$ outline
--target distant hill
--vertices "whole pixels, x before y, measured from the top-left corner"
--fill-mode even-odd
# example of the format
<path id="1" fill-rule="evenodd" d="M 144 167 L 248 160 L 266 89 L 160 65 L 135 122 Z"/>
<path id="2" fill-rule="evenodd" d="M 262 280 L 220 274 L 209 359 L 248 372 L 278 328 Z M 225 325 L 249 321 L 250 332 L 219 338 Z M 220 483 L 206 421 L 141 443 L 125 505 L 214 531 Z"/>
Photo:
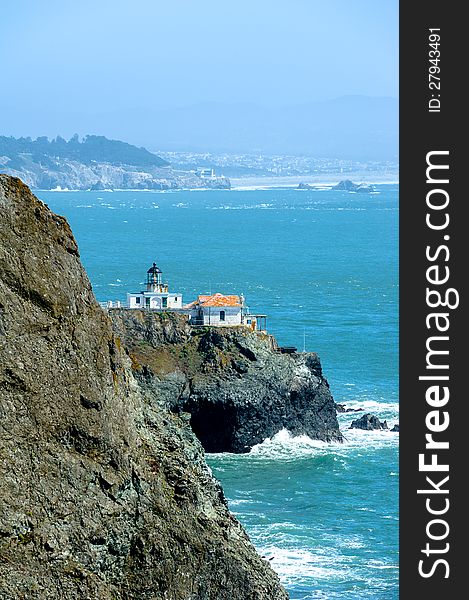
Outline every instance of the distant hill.
<path id="1" fill-rule="evenodd" d="M 207 178 L 191 172 L 176 171 L 172 169 L 167 161 L 143 148 L 139 148 L 128 143 L 109 139 L 103 136 L 88 135 L 81 142 L 77 134 L 68 141 L 60 137 L 50 140 L 46 137 L 40 137 L 35 140 L 27 138 L 0 137 L 0 171 L 20 178 L 28 185 L 35 189 L 143 189 L 169 189 L 207 187 L 226 188 L 231 185 L 226 178 L 212 176 Z"/>
<path id="2" fill-rule="evenodd" d="M 82 133 L 99 132 L 116 139 L 123 139 L 148 149 L 184 152 L 243 153 L 258 153 L 284 155 L 298 155 L 359 161 L 398 161 L 398 99 L 389 97 L 345 96 L 339 98 L 287 106 L 262 106 L 251 103 L 202 103 L 163 110 L 146 107 L 108 110 L 109 112 L 73 114 L 64 106 L 61 112 L 38 109 L 32 106 L 19 117 L 17 108 L 13 111 L 3 110 L 0 116 L 3 132 L 37 134 L 59 131 L 70 136 L 75 131 Z"/>
<path id="3" fill-rule="evenodd" d="M 295 106 L 269 108 L 247 103 L 229 104 L 206 103 L 178 109 L 153 112 L 146 122 L 154 124 L 155 132 L 151 125 L 144 131 L 140 120 L 143 115 L 131 115 L 125 124 L 133 126 L 126 139 L 140 139 L 150 148 L 183 151 L 187 150 L 221 152 L 258 152 L 274 154 L 299 154 L 321 158 L 334 158 L 358 161 L 369 160 L 388 160 L 398 162 L 398 100 L 394 98 L 375 98 L 364 96 L 347 96 L 332 100 L 313 102 Z M 152 134 L 155 142 L 151 142 Z"/>
<path id="4" fill-rule="evenodd" d="M 110 140 L 103 136 L 88 135 L 81 142 L 77 133 L 68 141 L 59 136 L 49 141 L 48 137 L 39 137 L 35 140 L 28 138 L 17 138 L 0 136 L 0 156 L 6 156 L 10 158 L 9 168 L 20 168 L 24 160 L 24 154 L 30 157 L 35 161 L 46 161 L 47 157 L 73 160 L 88 165 L 94 162 L 106 162 L 113 165 L 151 166 L 158 167 L 167 166 L 169 163 L 156 155 L 143 148 L 139 148 L 128 143 L 116 140 Z"/>

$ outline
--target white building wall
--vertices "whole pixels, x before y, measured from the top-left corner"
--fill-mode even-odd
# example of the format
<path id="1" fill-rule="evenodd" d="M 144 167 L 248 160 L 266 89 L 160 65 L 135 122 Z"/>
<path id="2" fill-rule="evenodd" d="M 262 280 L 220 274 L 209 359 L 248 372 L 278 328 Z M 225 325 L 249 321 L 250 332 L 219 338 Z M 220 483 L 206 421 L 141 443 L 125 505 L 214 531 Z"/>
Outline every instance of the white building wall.
<path id="1" fill-rule="evenodd" d="M 237 325 L 241 324 L 241 307 L 203 307 L 204 325 L 227 326 Z M 220 312 L 225 311 L 225 319 L 223 322 L 220 318 Z"/>
<path id="2" fill-rule="evenodd" d="M 132 309 L 133 308 L 143 308 L 144 306 L 143 298 L 141 294 L 129 294 L 128 292 L 127 297 L 127 307 Z M 141 303 L 138 303 L 137 299 L 139 299 Z"/>
<path id="3" fill-rule="evenodd" d="M 160 296 L 152 295 L 148 294 L 146 295 L 145 296 L 145 305 L 146 307 L 147 298 L 150 298 L 150 308 L 153 309 L 161 309 L 162 307 L 162 300 Z"/>
<path id="4" fill-rule="evenodd" d="M 168 306 L 171 308 L 182 308 L 183 304 L 182 298 L 182 294 L 169 294 L 168 297 Z"/>
<path id="5" fill-rule="evenodd" d="M 141 308 L 147 308 L 147 299 L 150 298 L 150 308 L 156 310 L 163 309 L 163 297 L 167 297 L 167 306 L 164 308 L 174 309 L 178 309 L 182 308 L 183 300 L 181 294 L 173 293 L 168 294 L 164 293 L 164 294 L 148 292 L 142 292 L 144 293 L 127 294 L 127 306 L 132 309 Z"/>

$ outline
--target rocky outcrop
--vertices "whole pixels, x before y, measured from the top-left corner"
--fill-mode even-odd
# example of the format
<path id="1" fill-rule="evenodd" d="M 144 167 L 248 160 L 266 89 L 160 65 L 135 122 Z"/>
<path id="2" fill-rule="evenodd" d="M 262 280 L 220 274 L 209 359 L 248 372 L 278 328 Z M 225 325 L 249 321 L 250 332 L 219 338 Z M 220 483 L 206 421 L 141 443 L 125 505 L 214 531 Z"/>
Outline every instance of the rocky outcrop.
<path id="1" fill-rule="evenodd" d="M 230 179 L 224 177 L 202 178 L 193 173 L 187 172 L 175 171 L 169 167 L 145 167 L 137 168 L 131 165 L 115 165 L 108 163 L 97 163 L 89 165 L 68 159 L 57 159 L 54 164 L 45 166 L 42 162 L 36 162 L 25 156 L 21 165 L 13 168 L 7 163 L 1 171 L 22 179 L 33 189 L 92 190 L 106 190 L 111 189 L 156 190 L 206 188 L 221 189 L 231 189 Z"/>
<path id="2" fill-rule="evenodd" d="M 49 142 L 46 138 L 39 138 L 34 141 L 28 138 L 15 139 L 0 136 L 0 166 L 2 171 L 16 177 L 20 177 L 26 184 L 35 189 L 101 190 L 111 189 L 158 190 L 189 188 L 203 188 L 230 189 L 230 180 L 225 177 L 199 177 L 195 172 L 172 169 L 166 161 L 144 149 L 116 140 L 109 140 L 102 136 L 87 136 L 81 143 L 76 135 L 68 141 L 59 137 Z"/>
<path id="3" fill-rule="evenodd" d="M 312 190 L 316 188 L 312 185 L 307 183 L 301 182 L 300 182 L 297 187 L 296 189 L 301 190 Z"/>
<path id="4" fill-rule="evenodd" d="M 381 422 L 377 416 L 367 413 L 358 419 L 353 421 L 350 426 L 351 429 L 374 430 L 388 430 L 387 422 L 385 421 Z"/>
<path id="5" fill-rule="evenodd" d="M 98 305 L 80 261 L 77 245 L 65 219 L 52 213 L 20 180 L 0 175 L 0 527 L 0 599 L 24 598 L 74 600 L 78 599 L 219 600 L 231 599 L 283 600 L 288 597 L 268 563 L 258 556 L 241 526 L 228 511 L 220 486 L 212 477 L 203 457 L 203 450 L 188 425 L 188 415 L 167 412 L 133 376 L 131 361 L 113 332 L 109 318 Z M 167 327 L 164 335 L 178 344 L 180 332 Z"/>
<path id="6" fill-rule="evenodd" d="M 395 424 L 390 431 L 393 432 L 399 432 L 399 424 Z"/>
<path id="7" fill-rule="evenodd" d="M 374 186 L 367 184 L 362 183 L 358 184 L 353 183 L 351 180 L 342 180 L 336 185 L 331 189 L 360 193 L 370 193 L 375 192 Z"/>
<path id="8" fill-rule="evenodd" d="M 361 412 L 365 409 L 361 408 L 355 408 L 357 409 L 351 408 L 347 408 L 345 404 L 341 403 L 335 403 L 335 406 L 337 413 L 344 413 L 357 412 Z"/>
<path id="9" fill-rule="evenodd" d="M 192 328 L 184 315 L 137 310 L 111 309 L 109 313 L 117 336 L 128 350 L 136 377 L 143 389 L 161 402 L 163 407 L 174 412 L 184 411 L 191 414 L 191 426 L 207 452 L 242 453 L 283 429 L 287 429 L 294 435 L 306 434 L 312 438 L 327 441 L 342 441 L 336 415 L 335 405 L 317 355 L 313 353 L 282 354 L 273 337 L 260 332 L 253 332 L 244 327 L 210 328 Z"/>

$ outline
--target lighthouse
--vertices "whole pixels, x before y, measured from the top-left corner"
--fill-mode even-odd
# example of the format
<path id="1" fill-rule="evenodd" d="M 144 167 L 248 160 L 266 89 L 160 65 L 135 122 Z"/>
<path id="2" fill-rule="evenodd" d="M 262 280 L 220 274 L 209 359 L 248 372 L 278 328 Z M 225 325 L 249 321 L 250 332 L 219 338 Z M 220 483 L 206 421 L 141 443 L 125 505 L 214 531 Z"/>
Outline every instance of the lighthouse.
<path id="1" fill-rule="evenodd" d="M 172 309 L 182 309 L 182 294 L 169 291 L 168 283 L 163 282 L 163 274 L 161 269 L 153 262 L 152 266 L 147 270 L 146 277 L 146 289 L 140 292 L 127 294 L 127 307 L 134 309 L 138 308 L 145 309 L 163 310 Z"/>
<path id="2" fill-rule="evenodd" d="M 167 292 L 167 286 L 168 285 L 164 286 L 162 280 L 162 272 L 156 264 L 155 261 L 152 266 L 147 272 L 146 292 Z"/>

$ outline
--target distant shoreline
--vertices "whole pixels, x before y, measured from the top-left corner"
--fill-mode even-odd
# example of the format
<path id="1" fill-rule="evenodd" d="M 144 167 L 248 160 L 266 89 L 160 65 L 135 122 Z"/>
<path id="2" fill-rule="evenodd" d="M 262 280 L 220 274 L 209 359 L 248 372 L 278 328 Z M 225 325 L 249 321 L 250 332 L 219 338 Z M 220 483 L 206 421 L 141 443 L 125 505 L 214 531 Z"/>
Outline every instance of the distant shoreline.
<path id="1" fill-rule="evenodd" d="M 251 189 L 287 188 L 296 187 L 301 183 L 309 184 L 313 186 L 322 187 L 330 187 L 337 184 L 341 181 L 349 179 L 355 183 L 362 183 L 374 185 L 381 185 L 385 184 L 394 185 L 399 185 L 399 173 L 386 174 L 361 172 L 352 172 L 350 173 L 340 173 L 328 174 L 324 173 L 316 175 L 301 175 L 277 177 L 254 177 L 230 178 L 232 189 L 236 190 Z"/>
<path id="2" fill-rule="evenodd" d="M 346 179 L 350 179 L 355 183 L 363 183 L 373 185 L 399 185 L 399 180 L 397 174 L 393 174 L 389 176 L 380 175 L 374 176 L 371 174 L 367 176 L 357 177 L 352 174 L 336 176 L 331 174 L 330 176 L 310 176 L 300 177 L 296 176 L 286 177 L 253 177 L 235 178 L 231 180 L 232 185 L 230 189 L 202 188 L 175 188 L 159 190 L 158 189 L 124 188 L 97 190 L 70 189 L 66 188 L 62 189 L 54 189 L 32 188 L 34 192 L 90 192 L 97 193 L 130 192 L 175 193 L 183 191 L 197 191 L 201 192 L 206 191 L 248 191 L 284 188 L 295 188 L 301 183 L 309 184 L 315 188 L 329 188 Z"/>

